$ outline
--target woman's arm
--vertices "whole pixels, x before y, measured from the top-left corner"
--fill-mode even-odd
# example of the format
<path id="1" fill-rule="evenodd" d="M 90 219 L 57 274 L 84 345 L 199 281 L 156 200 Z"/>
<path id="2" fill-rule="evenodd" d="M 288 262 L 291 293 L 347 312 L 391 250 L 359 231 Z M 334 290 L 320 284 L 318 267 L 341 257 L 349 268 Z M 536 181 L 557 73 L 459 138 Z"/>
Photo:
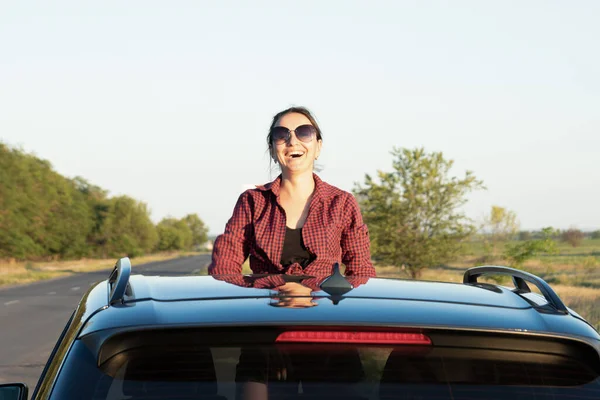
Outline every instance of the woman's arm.
<path id="1" fill-rule="evenodd" d="M 377 275 L 371 261 L 369 233 L 366 224 L 364 224 L 358 203 L 354 195 L 348 194 L 347 200 L 344 209 L 344 226 L 341 237 L 342 263 L 346 266 L 345 275 L 350 276 L 360 276 L 373 277 Z"/>
<path id="2" fill-rule="evenodd" d="M 240 195 L 234 209 L 232 216 L 226 225 L 224 233 L 218 236 L 215 241 L 212 254 L 212 261 L 208 268 L 208 273 L 212 275 L 223 274 L 241 274 L 242 269 L 242 265 L 249 255 L 250 245 L 253 235 L 251 196 L 250 192 L 246 191 Z"/>

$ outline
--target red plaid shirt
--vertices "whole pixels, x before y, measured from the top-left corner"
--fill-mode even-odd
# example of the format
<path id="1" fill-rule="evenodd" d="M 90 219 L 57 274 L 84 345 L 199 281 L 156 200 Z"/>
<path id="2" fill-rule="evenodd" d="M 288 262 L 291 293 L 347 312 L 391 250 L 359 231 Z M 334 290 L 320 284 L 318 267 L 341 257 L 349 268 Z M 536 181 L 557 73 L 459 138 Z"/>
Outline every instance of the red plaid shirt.
<path id="1" fill-rule="evenodd" d="M 331 274 L 333 263 L 340 262 L 346 266 L 345 276 L 376 276 L 370 257 L 370 245 L 367 226 L 363 222 L 358 204 L 353 195 L 324 182 L 314 173 L 315 189 L 309 208 L 308 215 L 302 230 L 304 244 L 309 252 L 315 255 L 315 260 L 303 269 L 297 262 L 285 268 L 280 263 L 285 235 L 286 221 L 285 212 L 279 203 L 279 193 L 281 182 L 281 175 L 271 183 L 246 191 L 240 195 L 231 218 L 226 225 L 224 233 L 217 238 L 214 244 L 211 263 L 208 269 L 210 275 L 241 274 L 242 265 L 249 255 L 252 273 L 326 275 Z"/>

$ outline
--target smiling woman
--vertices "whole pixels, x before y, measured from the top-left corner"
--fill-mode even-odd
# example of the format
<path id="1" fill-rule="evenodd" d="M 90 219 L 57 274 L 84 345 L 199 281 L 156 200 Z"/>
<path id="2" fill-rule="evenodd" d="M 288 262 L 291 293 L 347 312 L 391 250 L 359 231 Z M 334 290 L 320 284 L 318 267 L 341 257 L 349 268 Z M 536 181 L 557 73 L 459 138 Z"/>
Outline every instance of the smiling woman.
<path id="1" fill-rule="evenodd" d="M 281 166 L 282 173 L 287 172 L 287 176 L 292 171 L 296 173 L 310 169 L 311 172 L 314 167 L 314 161 L 317 160 L 320 154 L 322 145 L 322 138 L 321 131 L 314 118 L 308 110 L 296 107 L 284 111 L 276 115 L 273 120 L 267 139 L 268 147 L 274 162 Z"/>
<path id="2" fill-rule="evenodd" d="M 370 246 L 367 228 L 362 219 L 357 201 L 352 194 L 324 182 L 313 172 L 315 160 L 319 157 L 322 147 L 322 133 L 313 115 L 305 107 L 293 107 L 277 113 L 273 118 L 267 138 L 268 149 L 273 160 L 281 169 L 281 173 L 274 181 L 243 192 L 238 201 L 222 235 L 217 238 L 214 245 L 212 262 L 209 268 L 209 274 L 240 274 L 243 262 L 250 256 L 250 267 L 254 273 L 276 273 L 322 275 L 330 274 L 335 263 L 343 263 L 346 267 L 346 275 L 365 276 L 376 276 L 370 257 Z"/>

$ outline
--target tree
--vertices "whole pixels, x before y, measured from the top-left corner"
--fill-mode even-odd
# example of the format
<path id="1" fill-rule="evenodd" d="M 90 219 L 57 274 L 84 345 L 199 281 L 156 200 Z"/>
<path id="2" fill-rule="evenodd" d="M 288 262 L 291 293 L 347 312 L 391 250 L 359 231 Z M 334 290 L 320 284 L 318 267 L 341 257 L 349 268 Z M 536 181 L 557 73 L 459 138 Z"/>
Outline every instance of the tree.
<path id="1" fill-rule="evenodd" d="M 496 240 L 507 240 L 511 237 L 516 234 L 519 228 L 519 224 L 515 212 L 502 207 L 493 205 L 490 214 L 486 219 L 486 227 L 491 235 Z"/>
<path id="2" fill-rule="evenodd" d="M 472 234 L 476 229 L 471 220 L 462 213 L 461 208 L 466 202 L 466 194 L 473 190 L 483 188 L 483 183 L 468 170 L 461 179 L 450 175 L 450 170 L 453 164 L 453 160 L 446 160 L 441 152 L 428 153 L 422 148 L 412 150 L 408 149 L 393 148 L 393 172 L 378 171 L 379 183 L 366 174 L 364 186 L 356 184 L 354 192 L 360 204 L 364 220 L 369 228 L 373 255 L 375 260 L 396 266 L 405 266 L 409 275 L 414 278 L 419 278 L 424 268 L 444 263 L 454 259 L 461 249 L 461 242 Z"/>
<path id="3" fill-rule="evenodd" d="M 127 196 L 120 196 L 109 199 L 109 211 L 103 226 L 102 236 L 105 241 L 105 249 L 108 255 L 115 257 L 127 256 L 134 257 L 147 253 L 153 250 L 158 240 L 158 235 L 155 227 L 150 218 L 150 212 L 146 204 L 135 200 Z"/>
<path id="4" fill-rule="evenodd" d="M 517 268 L 521 268 L 526 261 L 540 254 L 553 254 L 557 252 L 556 244 L 553 239 L 556 233 L 552 227 L 545 227 L 538 235 L 540 238 L 517 243 L 507 246 L 505 250 L 505 257 L 511 261 L 511 266 Z"/>
<path id="5" fill-rule="evenodd" d="M 562 241 L 568 243 L 573 247 L 578 247 L 582 242 L 584 238 L 584 234 L 581 230 L 572 228 L 562 232 L 561 237 Z"/>
<path id="6" fill-rule="evenodd" d="M 200 218 L 197 214 L 188 214 L 182 219 L 190 229 L 192 233 L 192 246 L 198 246 L 202 245 L 207 242 L 208 238 L 208 228 Z"/>
<path id="7" fill-rule="evenodd" d="M 106 238 L 103 234 L 105 221 L 109 215 L 110 211 L 110 201 L 108 198 L 108 191 L 90 183 L 85 179 L 81 177 L 75 177 L 72 181 L 76 188 L 84 197 L 91 211 L 92 227 L 87 238 L 88 245 L 92 254 L 104 256 L 102 250 L 106 244 Z"/>
<path id="8" fill-rule="evenodd" d="M 485 246 L 489 251 L 493 257 L 496 257 L 498 252 L 498 244 L 507 240 L 516 234 L 519 228 L 519 223 L 517 220 L 516 213 L 500 206 L 493 205 L 489 215 L 484 218 L 483 230 L 487 233 L 487 237 L 491 243 L 491 249 L 486 240 Z"/>
<path id="9" fill-rule="evenodd" d="M 12 257 L 22 259 L 73 257 L 85 255 L 89 250 L 86 242 L 86 238 L 91 228 L 90 210 L 85 201 L 72 182 L 55 172 L 49 162 L 0 143 L 0 257 Z"/>
<path id="10" fill-rule="evenodd" d="M 600 230 L 599 230 L 592 232 L 591 237 L 593 239 L 600 239 Z"/>
<path id="11" fill-rule="evenodd" d="M 157 230 L 159 238 L 157 248 L 160 251 L 187 250 L 191 248 L 193 241 L 193 233 L 192 231 L 184 219 L 180 220 L 168 217 L 161 220 L 157 226 Z"/>

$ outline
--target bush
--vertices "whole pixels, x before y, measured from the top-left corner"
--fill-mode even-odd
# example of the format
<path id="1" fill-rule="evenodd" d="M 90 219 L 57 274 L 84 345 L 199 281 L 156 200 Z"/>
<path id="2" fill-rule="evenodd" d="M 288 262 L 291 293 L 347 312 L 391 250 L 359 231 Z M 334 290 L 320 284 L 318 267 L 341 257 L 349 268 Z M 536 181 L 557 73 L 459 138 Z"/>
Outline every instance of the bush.
<path id="1" fill-rule="evenodd" d="M 596 269 L 596 267 L 600 266 L 600 260 L 597 258 L 593 256 L 589 256 L 585 257 L 582 264 L 585 269 L 590 271 L 590 272 Z"/>
<path id="2" fill-rule="evenodd" d="M 531 240 L 532 236 L 531 232 L 529 231 L 520 231 L 518 235 L 518 240 L 520 241 L 524 241 Z"/>
<path id="3" fill-rule="evenodd" d="M 540 233 L 541 238 L 520 242 L 507 246 L 505 250 L 505 257 L 511 260 L 512 266 L 518 268 L 522 267 L 525 262 L 530 259 L 539 254 L 552 254 L 557 252 L 556 244 L 552 238 L 554 235 L 554 229 L 550 227 L 543 229 Z"/>
<path id="4" fill-rule="evenodd" d="M 578 247 L 582 242 L 584 238 L 584 234 L 581 230 L 575 229 L 570 229 L 568 230 L 563 232 L 561 236 L 562 241 L 568 243 L 573 247 Z"/>

